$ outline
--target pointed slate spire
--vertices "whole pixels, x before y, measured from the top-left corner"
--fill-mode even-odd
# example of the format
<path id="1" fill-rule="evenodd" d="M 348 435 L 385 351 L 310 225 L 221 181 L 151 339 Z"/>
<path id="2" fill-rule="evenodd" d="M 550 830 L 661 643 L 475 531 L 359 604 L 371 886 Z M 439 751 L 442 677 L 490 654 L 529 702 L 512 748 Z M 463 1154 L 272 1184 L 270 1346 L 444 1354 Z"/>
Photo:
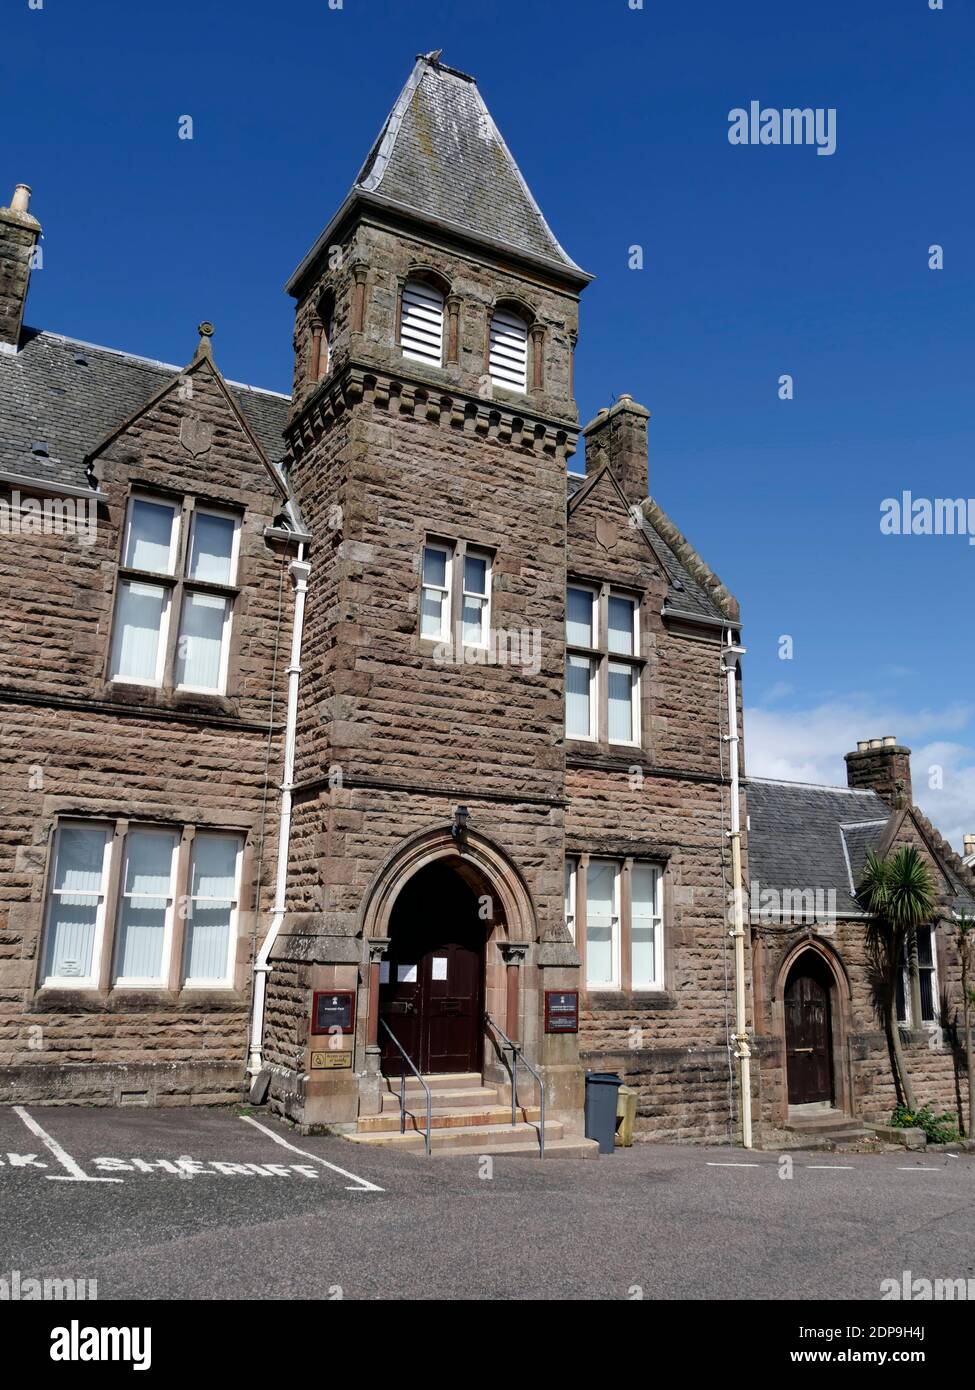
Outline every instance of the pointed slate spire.
<path id="1" fill-rule="evenodd" d="M 478 242 L 546 265 L 582 285 L 593 279 L 570 258 L 553 234 L 482 98 L 474 78 L 440 62 L 439 50 L 417 57 L 414 67 L 334 222 L 356 197 L 412 215 L 421 221 L 459 233 Z M 293 276 L 287 287 L 292 291 L 327 238 L 328 228 Z"/>
<path id="2" fill-rule="evenodd" d="M 404 207 L 426 220 L 449 223 L 479 239 L 498 243 L 580 271 L 555 238 L 483 101 L 474 78 L 439 62 L 437 54 L 420 55 L 354 185 Z"/>

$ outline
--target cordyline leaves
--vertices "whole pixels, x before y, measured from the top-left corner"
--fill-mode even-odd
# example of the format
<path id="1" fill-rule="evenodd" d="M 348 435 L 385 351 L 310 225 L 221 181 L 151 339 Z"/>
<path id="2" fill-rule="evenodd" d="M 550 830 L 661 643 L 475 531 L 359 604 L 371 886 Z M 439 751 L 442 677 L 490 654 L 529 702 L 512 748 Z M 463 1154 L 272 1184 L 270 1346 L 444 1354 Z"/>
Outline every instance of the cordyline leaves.
<path id="1" fill-rule="evenodd" d="M 867 863 L 857 896 L 861 906 L 896 930 L 920 926 L 930 919 L 935 907 L 935 890 L 931 872 L 914 846 L 900 848 L 890 859 L 881 860 L 870 850 L 867 855 Z"/>

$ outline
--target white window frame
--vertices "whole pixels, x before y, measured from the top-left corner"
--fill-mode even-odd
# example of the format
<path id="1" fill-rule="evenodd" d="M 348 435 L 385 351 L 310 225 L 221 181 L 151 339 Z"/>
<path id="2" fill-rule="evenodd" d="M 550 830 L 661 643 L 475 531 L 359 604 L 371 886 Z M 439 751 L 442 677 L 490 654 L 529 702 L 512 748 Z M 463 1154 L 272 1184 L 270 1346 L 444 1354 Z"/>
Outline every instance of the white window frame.
<path id="1" fill-rule="evenodd" d="M 234 606 L 234 599 L 228 594 L 220 595 L 216 590 L 202 587 L 211 584 L 229 587 L 236 586 L 239 558 L 241 523 L 242 519 L 239 514 L 211 506 L 194 506 L 185 558 L 180 612 L 178 616 L 177 646 L 182 637 L 183 612 L 188 598 L 197 592 L 223 598 L 225 609 L 221 638 L 221 651 L 217 686 L 204 686 L 174 681 L 175 690 L 193 693 L 225 695 L 227 687 Z M 233 525 L 229 577 L 224 581 L 211 581 L 195 578 L 190 574 L 197 517 L 200 513 L 231 521 Z"/>
<path id="2" fill-rule="evenodd" d="M 610 659 L 626 657 L 632 660 L 640 657 L 639 602 L 635 595 L 618 589 L 610 588 L 607 603 L 607 652 Z M 608 620 L 609 603 L 614 599 L 627 602 L 631 607 L 633 616 L 632 631 L 632 650 L 627 653 L 617 652 L 610 646 L 610 631 Z M 577 588 L 582 587 L 574 584 L 568 587 Z"/>
<path id="3" fill-rule="evenodd" d="M 230 587 L 235 586 L 237 581 L 241 527 L 242 518 L 239 513 L 206 505 L 198 505 L 193 508 L 190 524 L 189 539 L 186 552 L 184 581 L 190 585 L 203 585 L 213 583 Z M 200 514 L 230 521 L 233 527 L 229 577 L 222 581 L 213 581 L 193 577 L 190 573 L 197 518 Z"/>
<path id="4" fill-rule="evenodd" d="M 184 587 L 180 615 L 180 627 L 177 633 L 177 647 L 182 638 L 182 625 L 183 609 L 188 601 L 196 594 L 222 599 L 225 609 L 221 637 L 220 663 L 217 686 L 205 686 L 175 681 L 174 688 L 179 691 L 223 696 L 226 692 L 229 667 L 230 642 L 234 604 L 229 596 L 202 590 Z M 179 661 L 178 650 L 175 663 Z"/>
<path id="5" fill-rule="evenodd" d="M 40 988 L 64 989 L 95 988 L 99 982 L 106 923 L 107 898 L 111 881 L 114 822 L 72 818 L 58 821 L 51 858 L 45 904 L 41 956 L 42 970 L 40 980 Z M 53 929 L 51 919 L 54 902 L 63 892 L 54 888 L 57 876 L 57 856 L 59 852 L 61 831 L 66 828 L 100 830 L 107 831 L 103 853 L 100 888 L 98 893 L 84 896 L 97 896 L 95 928 L 92 943 L 90 972 L 85 976 L 58 976 L 45 974 L 45 969 L 51 942 L 50 934 Z"/>
<path id="6" fill-rule="evenodd" d="M 580 651 L 571 650 L 566 652 L 566 693 L 568 686 L 568 668 L 571 661 L 587 662 L 589 670 L 589 733 L 583 734 L 568 731 L 568 718 L 566 718 L 566 737 L 576 741 L 597 742 L 598 735 L 599 660 Z"/>
<path id="7" fill-rule="evenodd" d="M 452 596 L 452 576 L 455 547 L 447 542 L 429 539 L 424 541 L 420 562 L 420 608 L 419 621 L 420 635 L 423 640 L 439 643 L 451 640 Z M 425 591 L 429 590 L 443 595 L 441 606 L 441 631 L 437 634 L 423 632 L 423 602 Z M 428 584 L 425 579 L 425 556 L 428 549 L 445 555 L 445 586 Z"/>
<path id="8" fill-rule="evenodd" d="M 915 1026 L 913 1018 L 913 998 L 907 942 L 905 940 L 905 957 L 901 966 L 901 979 L 904 1002 L 904 1015 L 898 1017 L 897 1022 L 907 1028 L 913 1029 L 915 1027 L 931 1030 L 939 1029 L 941 1025 L 936 926 L 932 923 L 919 926 L 916 931 L 926 930 L 930 933 L 931 949 L 931 967 L 919 967 L 919 973 L 925 969 L 930 975 L 933 1018 L 927 1020 L 922 1017 Z"/>
<path id="9" fill-rule="evenodd" d="M 125 530 L 123 540 L 121 564 L 122 568 L 148 575 L 159 575 L 174 576 L 178 554 L 180 524 L 182 508 L 180 503 L 169 498 L 156 496 L 143 491 L 133 491 L 127 499 Z M 169 568 L 162 570 L 141 570 L 136 566 L 127 564 L 125 557 L 129 551 L 134 505 L 139 502 L 158 507 L 169 507 L 172 513 L 172 520 L 169 551 Z"/>
<path id="10" fill-rule="evenodd" d="M 190 990 L 210 990 L 226 988 L 233 988 L 239 927 L 240 902 L 244 845 L 244 836 L 213 830 L 207 830 L 196 833 L 190 852 L 190 862 L 188 866 L 187 894 L 190 910 L 185 926 L 184 957 L 181 967 L 182 988 Z M 208 979 L 191 977 L 186 973 L 190 954 L 192 914 L 193 904 L 197 902 L 220 901 L 225 899 L 212 899 L 192 894 L 189 890 L 192 885 L 192 858 L 197 841 L 206 838 L 235 839 L 237 843 L 235 862 L 233 905 L 231 909 L 228 936 L 228 950 L 224 976 L 220 979 Z"/>
<path id="11" fill-rule="evenodd" d="M 594 651 L 598 650 L 599 607 L 598 603 L 599 593 L 598 588 L 585 583 L 569 582 L 566 589 L 566 617 L 565 628 L 567 645 L 574 650 L 587 650 Z M 568 594 L 570 590 L 588 594 L 590 598 L 590 635 L 592 640 L 588 648 L 568 640 Z"/>
<path id="12" fill-rule="evenodd" d="M 404 359 L 430 366 L 443 367 L 446 311 L 446 297 L 439 287 L 419 277 L 410 277 L 403 285 L 400 300 L 399 346 Z M 438 337 L 437 352 L 420 350 L 407 346 L 403 331 L 409 328 L 409 315 L 413 306 L 408 302 L 408 296 L 411 292 L 420 303 L 418 307 L 425 312 L 439 316 L 437 324 L 429 326 L 429 331 Z M 419 317 L 418 322 L 425 323 L 424 319 Z M 438 309 L 432 308 L 435 300 Z"/>
<path id="13" fill-rule="evenodd" d="M 574 944 L 576 940 L 577 901 L 578 881 L 578 859 L 574 856 L 567 856 L 565 860 L 564 879 L 564 907 L 565 925 Z"/>
<path id="14" fill-rule="evenodd" d="M 129 824 L 118 868 L 118 886 L 115 916 L 111 983 L 112 989 L 166 989 L 169 983 L 178 882 L 177 872 L 181 835 L 178 827 L 136 824 Z M 121 976 L 118 972 L 120 968 L 120 949 L 122 941 L 121 921 L 124 902 L 136 898 L 148 898 L 155 900 L 165 895 L 125 892 L 125 878 L 131 837 L 132 833 L 153 833 L 171 836 L 173 841 L 170 865 L 169 891 L 165 896 L 169 902 L 165 917 L 159 976 L 154 978 Z"/>
<path id="15" fill-rule="evenodd" d="M 611 992 L 619 992 L 621 988 L 621 944 L 622 928 L 621 905 L 622 864 L 619 860 L 600 856 L 593 856 L 588 860 L 587 873 L 587 901 L 586 905 L 587 935 L 587 959 L 584 963 L 585 981 L 586 991 L 590 993 Z M 588 886 L 589 868 L 594 864 L 609 864 L 613 870 L 613 901 L 610 934 L 611 956 L 611 979 L 607 982 L 590 982 L 588 975 L 589 907 L 588 896 Z"/>
<path id="16" fill-rule="evenodd" d="M 641 676 L 639 667 L 632 661 L 617 661 L 610 655 L 606 668 L 607 692 L 607 740 L 613 746 L 639 747 L 642 742 L 640 711 Z M 622 667 L 630 671 L 631 737 L 625 740 L 615 739 L 609 735 L 608 726 L 609 686 L 610 666 Z"/>
<path id="17" fill-rule="evenodd" d="M 153 582 L 146 571 L 147 578 L 136 578 L 129 574 L 118 577 L 116 591 L 109 678 L 113 683 L 160 689 L 164 682 L 172 608 L 173 591 L 170 587 Z M 120 658 L 121 628 L 119 621 L 120 591 L 135 584 L 160 589 L 163 595 L 163 603 L 161 609 L 155 673 L 153 678 L 126 676 L 117 672 L 117 666 Z"/>
<path id="18" fill-rule="evenodd" d="M 512 310 L 501 307 L 492 312 L 489 325 L 488 362 L 489 375 L 493 383 L 503 389 L 526 395 L 528 388 L 530 345 L 530 323 L 523 315 Z M 501 333 L 495 334 L 496 323 L 503 330 L 517 327 L 523 331 L 524 337 L 517 340 L 519 349 L 523 345 L 524 351 L 523 372 L 519 376 L 508 364 L 509 345 L 505 343 Z M 513 379 L 497 374 L 498 370 L 507 372 Z M 496 341 L 499 349 L 503 347 L 504 351 L 496 351 Z"/>
<path id="19" fill-rule="evenodd" d="M 630 958 L 630 986 L 632 992 L 662 991 L 665 987 L 663 938 L 664 932 L 664 911 L 663 906 L 664 878 L 662 866 L 650 860 L 633 860 L 631 866 L 630 919 L 628 927 Z M 653 980 L 638 980 L 633 973 L 633 935 L 634 923 L 632 881 L 633 873 L 638 867 L 649 869 L 653 875 L 654 891 L 651 920 L 653 929 Z"/>
<path id="20" fill-rule="evenodd" d="M 493 559 L 491 552 L 474 546 L 466 547 L 461 558 L 461 609 L 460 614 L 462 646 L 486 650 L 490 645 Z M 483 641 L 473 642 L 467 640 L 464 613 L 465 601 L 468 597 L 485 600 L 482 612 L 482 627 Z M 478 594 L 468 590 L 466 586 L 466 561 L 468 557 L 485 561 L 485 593 Z"/>

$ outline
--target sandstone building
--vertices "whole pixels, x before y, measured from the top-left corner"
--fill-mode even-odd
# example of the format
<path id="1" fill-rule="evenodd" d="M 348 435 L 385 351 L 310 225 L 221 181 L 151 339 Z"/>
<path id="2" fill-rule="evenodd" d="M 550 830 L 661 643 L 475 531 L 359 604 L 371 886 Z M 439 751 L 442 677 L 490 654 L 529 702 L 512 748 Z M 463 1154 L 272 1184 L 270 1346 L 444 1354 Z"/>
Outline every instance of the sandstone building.
<path id="1" fill-rule="evenodd" d="M 590 280 L 554 237 L 469 76 L 421 56 L 345 200 L 287 283 L 296 305 L 291 398 L 225 381 L 214 361 L 208 324 L 183 370 L 22 325 L 37 224 L 23 185 L 0 215 L 0 484 L 3 490 L 3 830 L 0 836 L 0 1101 L 204 1104 L 252 1095 L 303 1126 L 326 1125 L 367 1141 L 397 1133 L 403 1053 L 431 1083 L 438 1139 L 535 1145 L 539 1078 L 544 1081 L 550 1145 L 579 1153 L 585 1070 L 618 1070 L 639 1092 L 637 1131 L 650 1138 L 727 1139 L 737 1134 L 729 896 L 729 725 L 719 693 L 740 634 L 739 604 L 648 494 L 647 411 L 625 394 L 582 429 L 572 392 L 580 297 Z M 945 922 L 973 896 L 972 876 L 911 805 L 907 750 L 884 746 L 850 755 L 851 791 L 755 782 L 744 788 L 753 1115 L 760 1132 L 802 1120 L 811 1104 L 852 1123 L 890 1111 L 891 1079 L 866 991 L 855 878 L 868 848 L 919 842 L 938 876 Z M 961 1064 L 945 1010 L 957 1009 L 957 959 L 945 924 L 931 927 L 922 1019 L 906 1018 L 931 1096 L 952 1104 Z M 518 1130 L 501 1136 L 510 1091 L 510 1041 L 523 1049 Z M 408 1143 L 422 1143 L 424 1092 L 410 1070 Z M 765 910 L 762 895 L 808 890 L 812 903 Z M 796 1059 L 803 1028 L 815 1029 L 816 1067 Z M 815 892 L 839 894 L 844 910 L 823 916 Z M 584 434 L 586 473 L 567 469 Z"/>

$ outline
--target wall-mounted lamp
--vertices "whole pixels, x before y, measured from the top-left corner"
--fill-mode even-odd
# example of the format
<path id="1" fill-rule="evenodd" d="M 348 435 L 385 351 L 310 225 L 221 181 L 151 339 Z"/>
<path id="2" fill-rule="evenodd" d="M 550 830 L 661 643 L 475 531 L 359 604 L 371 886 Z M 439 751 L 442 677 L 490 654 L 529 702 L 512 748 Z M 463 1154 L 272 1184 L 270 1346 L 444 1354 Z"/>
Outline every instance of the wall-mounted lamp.
<path id="1" fill-rule="evenodd" d="M 469 812 L 466 806 L 460 805 L 454 808 L 453 818 L 453 822 L 451 830 L 452 837 L 459 842 L 463 842 L 466 835 L 469 818 Z"/>

